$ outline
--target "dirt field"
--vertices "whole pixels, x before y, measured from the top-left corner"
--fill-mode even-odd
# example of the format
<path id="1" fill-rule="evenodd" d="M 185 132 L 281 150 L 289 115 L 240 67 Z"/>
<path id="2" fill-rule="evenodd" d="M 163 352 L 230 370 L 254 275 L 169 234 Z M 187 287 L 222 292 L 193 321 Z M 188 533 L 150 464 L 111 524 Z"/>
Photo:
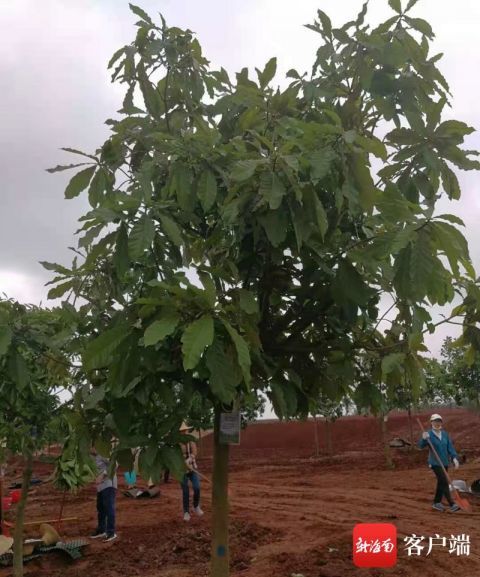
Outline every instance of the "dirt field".
<path id="1" fill-rule="evenodd" d="M 232 451 L 231 482 L 231 536 L 232 574 L 237 577 L 290 577 L 296 573 L 308 577 L 378 576 L 382 575 L 436 577 L 450 576 L 477 577 L 480 573 L 480 499 L 474 504 L 472 513 L 441 514 L 430 510 L 435 477 L 426 468 L 426 452 L 394 450 L 395 470 L 386 470 L 380 443 L 379 423 L 371 418 L 352 417 L 339 420 L 333 427 L 334 456 L 314 458 L 313 422 L 252 424 L 243 434 L 242 445 Z M 210 497 L 207 483 L 203 483 L 203 505 L 207 515 L 187 523 L 182 520 L 180 488 L 174 480 L 163 486 L 161 498 L 149 501 L 130 501 L 119 492 L 117 510 L 119 539 L 111 544 L 92 543 L 86 550 L 84 558 L 71 564 L 56 554 L 28 564 L 26 574 L 34 577 L 136 576 L 149 577 L 194 577 L 208 574 L 210 531 Z M 352 528 L 358 522 L 382 522 L 395 524 L 398 530 L 399 558 L 397 566 L 391 569 L 357 569 L 352 562 Z M 480 461 L 477 456 L 479 417 L 463 411 L 443 411 L 447 429 L 451 432 L 459 452 L 467 455 L 467 461 L 453 477 L 470 481 L 480 478 Z M 455 556 L 446 549 L 434 549 L 430 556 L 407 557 L 402 538 L 413 533 L 428 536 L 470 535 L 471 551 L 469 556 Z M 66 525 L 62 534 L 69 538 L 87 535 L 95 526 L 95 492 L 93 488 L 67 498 L 64 516 L 79 516 L 79 521 Z M 46 485 L 39 487 L 31 497 L 27 512 L 28 519 L 56 518 L 62 497 Z M 403 414 L 389 420 L 389 436 L 408 436 L 407 420 Z M 211 466 L 209 440 L 204 439 L 199 464 L 202 472 L 210 476 Z M 46 472 L 47 466 L 38 463 L 36 470 L 38 476 Z M 319 423 L 320 441 L 324 436 L 324 423 Z M 0 570 L 0 577 L 11 574 L 6 570 Z"/>

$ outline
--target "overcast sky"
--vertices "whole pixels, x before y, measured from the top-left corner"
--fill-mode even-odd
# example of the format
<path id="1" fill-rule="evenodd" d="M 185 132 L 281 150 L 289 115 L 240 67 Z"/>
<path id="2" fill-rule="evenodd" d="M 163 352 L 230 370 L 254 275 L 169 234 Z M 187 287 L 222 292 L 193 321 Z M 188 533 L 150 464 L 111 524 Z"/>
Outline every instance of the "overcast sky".
<path id="1" fill-rule="evenodd" d="M 59 149 L 62 145 L 92 151 L 108 136 L 104 120 L 114 115 L 121 103 L 123 89 L 111 84 L 106 64 L 115 49 L 133 40 L 136 17 L 129 12 L 127 0 L 0 0 L 0 113 L 1 117 L 0 142 L 0 291 L 21 301 L 37 303 L 46 299 L 45 283 L 50 276 L 37 262 L 41 260 L 70 263 L 71 257 L 67 247 L 75 245 L 76 220 L 87 208 L 83 200 L 65 201 L 62 196 L 69 173 L 47 174 L 45 168 L 73 160 Z M 197 33 L 206 55 L 213 64 L 234 72 L 245 66 L 260 67 L 272 56 L 278 56 L 280 74 L 293 67 L 300 71 L 309 70 L 320 38 L 301 25 L 312 21 L 319 6 L 330 15 L 336 25 L 353 18 L 361 8 L 362 0 L 141 0 L 137 4 L 153 15 L 161 11 L 171 25 L 190 28 Z M 433 51 L 446 53 L 440 65 L 453 91 L 453 107 L 449 115 L 480 127 L 479 88 L 480 52 L 479 47 L 480 1 L 469 0 L 453 3 L 446 0 L 420 0 L 414 14 L 429 19 L 436 34 Z M 463 190 L 462 201 L 443 208 L 464 218 L 474 264 L 480 271 L 480 197 L 478 190 L 480 175 L 471 172 L 459 174 Z M 386 0 L 370 0 L 370 21 L 377 22 L 391 13 Z M 455 332 L 447 328 L 429 341 L 435 353 L 445 335 Z M 468 147 L 480 149 L 480 137 L 475 133 L 468 141 Z"/>

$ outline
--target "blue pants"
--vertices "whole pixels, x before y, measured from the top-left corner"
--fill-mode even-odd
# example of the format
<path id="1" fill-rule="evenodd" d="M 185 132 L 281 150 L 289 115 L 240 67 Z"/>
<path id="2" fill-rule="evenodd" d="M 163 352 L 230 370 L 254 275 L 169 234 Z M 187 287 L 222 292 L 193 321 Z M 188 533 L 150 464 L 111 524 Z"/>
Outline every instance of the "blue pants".
<path id="1" fill-rule="evenodd" d="M 194 493 L 193 498 L 193 506 L 195 507 L 199 506 L 200 502 L 200 484 L 199 475 L 194 471 L 190 471 L 184 475 L 181 485 L 183 494 L 183 508 L 184 512 L 189 512 L 189 486 L 188 482 L 191 481 Z"/>
<path id="2" fill-rule="evenodd" d="M 115 533 L 115 508 L 116 490 L 112 487 L 108 487 L 97 493 L 97 506 L 98 520 L 97 531 L 100 533 L 106 533 L 110 535 Z"/>

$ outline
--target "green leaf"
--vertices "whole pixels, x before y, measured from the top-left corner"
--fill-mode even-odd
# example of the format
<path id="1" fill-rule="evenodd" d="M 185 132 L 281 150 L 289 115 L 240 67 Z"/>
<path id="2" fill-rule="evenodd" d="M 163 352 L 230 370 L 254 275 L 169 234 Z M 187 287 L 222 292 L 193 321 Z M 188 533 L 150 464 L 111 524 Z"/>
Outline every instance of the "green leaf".
<path id="1" fill-rule="evenodd" d="M 241 160 L 236 163 L 230 175 L 232 180 L 238 182 L 242 182 L 251 178 L 254 174 L 260 162 L 261 161 L 255 160 Z"/>
<path id="2" fill-rule="evenodd" d="M 433 31 L 429 23 L 423 19 L 417 18 L 405 17 L 405 21 L 413 28 L 426 36 L 431 40 L 434 36 Z"/>
<path id="3" fill-rule="evenodd" d="M 85 407 L 88 411 L 88 409 L 94 409 L 105 397 L 105 385 L 101 384 L 103 385 L 93 387 L 92 391 L 90 393 L 85 400 Z"/>
<path id="4" fill-rule="evenodd" d="M 222 318 L 222 321 L 230 336 L 236 348 L 239 366 L 242 370 L 243 376 L 246 384 L 249 385 L 251 380 L 251 375 L 250 371 L 251 363 L 249 350 L 246 341 L 228 321 Z"/>
<path id="5" fill-rule="evenodd" d="M 435 218 L 439 219 L 446 220 L 454 224 L 460 225 L 465 227 L 465 223 L 462 219 L 455 215 L 449 214 L 442 214 Z"/>
<path id="6" fill-rule="evenodd" d="M 198 184 L 198 195 L 204 212 L 207 212 L 211 209 L 215 202 L 217 194 L 217 183 L 216 178 L 214 174 L 211 170 L 204 170 L 200 176 Z"/>
<path id="7" fill-rule="evenodd" d="M 145 70 L 143 63 L 141 62 L 137 67 L 137 72 L 139 84 L 147 111 L 155 118 L 159 119 L 164 111 L 164 104 L 161 96 L 150 80 Z"/>
<path id="8" fill-rule="evenodd" d="M 257 73 L 259 80 L 261 89 L 264 89 L 270 82 L 274 78 L 276 71 L 277 65 L 277 61 L 276 57 L 272 57 L 267 63 L 262 73 L 257 68 Z"/>
<path id="9" fill-rule="evenodd" d="M 45 261 L 40 261 L 40 263 L 45 270 L 53 271 L 57 273 L 62 275 L 69 276 L 71 272 L 70 270 L 63 266 L 56 263 L 52 263 Z"/>
<path id="10" fill-rule="evenodd" d="M 85 349 L 82 357 L 84 369 L 87 371 L 106 367 L 111 363 L 118 348 L 125 339 L 129 336 L 130 332 L 126 325 L 119 325 L 115 327 L 107 330 L 88 344 Z"/>
<path id="11" fill-rule="evenodd" d="M 128 250 L 131 260 L 135 261 L 140 259 L 144 253 L 151 245 L 154 239 L 155 233 L 155 228 L 152 219 L 148 216 L 143 216 L 136 222 L 130 232 L 128 240 Z"/>
<path id="12" fill-rule="evenodd" d="M 258 304 L 254 294 L 246 289 L 239 289 L 239 300 L 241 309 L 245 311 L 248 314 L 258 314 L 259 310 Z"/>
<path id="13" fill-rule="evenodd" d="M 71 148 L 69 147 L 62 147 L 61 150 L 74 154 L 82 156 L 90 159 L 94 161 L 97 161 L 97 157 L 93 155 L 91 155 L 80 150 Z"/>
<path id="14" fill-rule="evenodd" d="M 421 365 L 417 356 L 412 354 L 408 354 L 406 358 L 405 363 L 405 370 L 407 379 L 410 384 L 412 392 L 413 399 L 417 400 L 425 386 L 425 382 L 424 373 Z"/>
<path id="15" fill-rule="evenodd" d="M 389 374 L 395 370 L 401 370 L 405 359 L 405 353 L 399 353 L 395 352 L 388 355 L 383 358 L 381 363 L 382 373 L 382 380 L 384 380 Z"/>
<path id="16" fill-rule="evenodd" d="M 418 0 L 409 0 L 409 1 L 406 7 L 404 12 L 406 13 L 407 12 L 413 7 L 414 7 Z"/>
<path id="17" fill-rule="evenodd" d="M 398 13 L 401 14 L 402 10 L 401 5 L 401 1 L 399 0 L 388 0 L 388 3 L 391 8 Z"/>
<path id="18" fill-rule="evenodd" d="M 96 169 L 96 166 L 91 166 L 81 171 L 74 175 L 67 186 L 65 190 L 65 199 L 71 199 L 78 196 L 83 190 L 87 188 L 94 173 Z"/>
<path id="19" fill-rule="evenodd" d="M 117 275 L 121 280 L 130 267 L 130 261 L 128 249 L 128 233 L 126 224 L 122 222 L 118 230 L 117 235 L 115 250 L 113 257 L 113 263 L 117 273 Z"/>
<path id="20" fill-rule="evenodd" d="M 310 164 L 310 174 L 313 181 L 318 181 L 323 179 L 329 174 L 333 161 L 336 157 L 335 151 L 328 147 L 326 148 L 322 148 L 309 156 L 308 160 Z"/>
<path id="21" fill-rule="evenodd" d="M 327 232 L 329 223 L 328 222 L 328 217 L 323 205 L 318 197 L 317 193 L 313 190 L 313 196 L 315 211 L 316 219 L 318 226 L 322 239 L 324 239 Z"/>
<path id="22" fill-rule="evenodd" d="M 269 397 L 272 403 L 276 415 L 281 419 L 291 417 L 296 415 L 298 408 L 298 404 L 297 389 L 294 384 L 288 381 L 280 381 L 273 379 L 270 383 L 270 392 Z"/>
<path id="23" fill-rule="evenodd" d="M 421 137 L 414 131 L 410 129 L 406 128 L 396 128 L 389 132 L 386 137 L 389 141 L 399 145 L 413 145 L 417 144 L 421 141 Z"/>
<path id="24" fill-rule="evenodd" d="M 181 230 L 175 221 L 168 216 L 164 214 L 160 214 L 159 217 L 164 231 L 167 236 L 175 245 L 179 247 L 183 245 L 183 240 Z"/>
<path id="25" fill-rule="evenodd" d="M 103 168 L 99 168 L 95 173 L 91 181 L 90 186 L 88 192 L 89 201 L 90 205 L 94 208 L 100 204 L 102 200 L 104 193 L 108 187 L 108 176 Z"/>
<path id="26" fill-rule="evenodd" d="M 13 334 L 9 326 L 4 325 L 0 325 L 0 358 L 5 355 L 9 348 L 12 340 Z"/>
<path id="27" fill-rule="evenodd" d="M 26 363 L 22 355 L 15 350 L 9 355 L 8 362 L 8 372 L 10 377 L 15 383 L 19 390 L 23 390 L 28 384 L 30 377 Z"/>
<path id="28" fill-rule="evenodd" d="M 461 191 L 459 183 L 457 178 L 454 172 L 450 169 L 446 163 L 442 162 L 441 171 L 442 181 L 444 189 L 448 196 L 452 200 L 459 200 L 461 196 Z"/>
<path id="29" fill-rule="evenodd" d="M 447 257 L 453 273 L 458 276 L 459 275 L 459 271 L 458 267 L 459 263 L 470 259 L 469 255 L 468 244 L 462 233 L 456 228 L 449 223 L 437 221 L 431 224 L 433 231 L 433 239 L 435 243 L 444 253 Z"/>
<path id="30" fill-rule="evenodd" d="M 64 283 L 62 283 L 49 290 L 47 297 L 48 299 L 52 299 L 61 298 L 65 293 L 73 288 L 74 284 L 75 283 L 71 280 Z"/>
<path id="31" fill-rule="evenodd" d="M 321 22 L 323 31 L 326 36 L 331 37 L 332 33 L 332 26 L 331 21 L 327 14 L 321 10 L 317 10 L 317 14 Z"/>
<path id="32" fill-rule="evenodd" d="M 210 390 L 222 403 L 229 404 L 233 401 L 236 395 L 236 387 L 240 382 L 242 377 L 231 356 L 227 352 L 220 341 L 216 339 L 213 344 L 208 350 L 206 354 L 206 365 L 210 372 L 209 383 Z"/>
<path id="33" fill-rule="evenodd" d="M 369 213 L 373 207 L 375 200 L 375 189 L 372 177 L 369 169 L 365 162 L 361 157 L 361 154 L 356 154 L 352 164 L 353 173 L 355 180 L 356 187 L 359 193 L 360 206 Z"/>
<path id="34" fill-rule="evenodd" d="M 187 212 L 192 212 L 195 205 L 195 199 L 192 193 L 192 173 L 188 166 L 182 163 L 176 163 L 173 168 L 172 173 L 172 187 L 181 209 Z"/>
<path id="35" fill-rule="evenodd" d="M 185 330 L 182 336 L 182 342 L 183 364 L 185 370 L 190 370 L 196 367 L 206 347 L 212 344 L 214 336 L 214 326 L 213 317 L 206 315 L 191 323 Z"/>
<path id="36" fill-rule="evenodd" d="M 116 51 L 112 56 L 108 63 L 107 68 L 110 69 L 120 57 L 124 54 L 126 50 L 126 46 L 124 46 Z"/>
<path id="37" fill-rule="evenodd" d="M 467 125 L 466 123 L 454 120 L 448 120 L 443 122 L 436 128 L 435 132 L 435 136 L 442 138 L 456 137 L 458 141 L 457 143 L 462 143 L 464 139 L 464 136 L 472 134 L 475 130 L 474 128 Z"/>
<path id="38" fill-rule="evenodd" d="M 179 315 L 175 314 L 170 315 L 155 321 L 145 330 L 144 337 L 144 346 L 151 346 L 156 344 L 167 336 L 171 335 L 175 330 L 180 320 Z"/>
<path id="39" fill-rule="evenodd" d="M 166 445 L 162 447 L 161 446 L 159 454 L 161 461 L 165 466 L 170 471 L 176 480 L 181 481 L 185 473 L 185 459 L 183 455 L 180 447 L 171 447 Z"/>
<path id="40" fill-rule="evenodd" d="M 339 265 L 335 279 L 332 286 L 332 293 L 337 301 L 342 304 L 347 302 L 351 302 L 361 306 L 365 306 L 372 295 L 372 291 L 365 283 L 363 278 L 353 265 L 347 260 L 343 259 Z"/>
<path id="41" fill-rule="evenodd" d="M 283 182 L 276 173 L 263 173 L 261 177 L 260 186 L 260 191 L 263 197 L 268 203 L 271 209 L 274 210 L 278 209 L 281 205 L 284 196 L 286 192 Z"/>
<path id="42" fill-rule="evenodd" d="M 411 274 L 411 245 L 409 244 L 399 252 L 395 259 L 394 270 L 395 272 L 393 282 L 396 291 L 401 298 L 409 298 L 411 294 L 412 279 Z"/>
<path id="43" fill-rule="evenodd" d="M 215 284 L 211 276 L 207 273 L 203 271 L 199 271 L 198 274 L 201 281 L 204 287 L 207 298 L 208 303 L 212 308 L 215 306 L 217 299 L 216 289 Z"/>
<path id="44" fill-rule="evenodd" d="M 287 234 L 288 223 L 286 218 L 285 211 L 279 210 L 275 211 L 271 211 L 264 215 L 260 215 L 258 218 L 264 229 L 269 240 L 274 247 L 277 247 L 285 241 Z"/>
<path id="45" fill-rule="evenodd" d="M 55 167 L 47 169 L 45 170 L 49 173 L 54 173 L 63 171 L 67 170 L 81 166 L 84 166 L 90 163 L 76 163 L 78 164 L 62 165 L 58 165 Z"/>
<path id="46" fill-rule="evenodd" d="M 142 9 L 134 4 L 130 3 L 129 6 L 131 11 L 138 16 L 143 20 L 149 24 L 152 25 L 153 23 L 151 19 L 147 13 Z"/>
<path id="47" fill-rule="evenodd" d="M 357 134 L 355 138 L 355 143 L 366 151 L 371 153 L 382 160 L 386 160 L 388 155 L 387 150 L 384 144 L 377 138 L 373 136 L 371 137 L 367 137 Z"/>

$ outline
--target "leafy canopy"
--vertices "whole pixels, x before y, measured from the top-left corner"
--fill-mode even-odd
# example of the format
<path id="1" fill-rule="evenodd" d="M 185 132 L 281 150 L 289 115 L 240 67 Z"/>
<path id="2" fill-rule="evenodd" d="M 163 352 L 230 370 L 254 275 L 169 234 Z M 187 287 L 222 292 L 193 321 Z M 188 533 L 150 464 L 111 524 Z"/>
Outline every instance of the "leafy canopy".
<path id="1" fill-rule="evenodd" d="M 78 250 L 83 258 L 71 268 L 49 265 L 57 274 L 51 296 L 70 293 L 82 299 L 79 346 L 86 378 L 85 405 L 101 418 L 106 435 L 117 435 L 119 453 L 141 441 L 146 468 L 179 459 L 164 448 L 179 439 L 175 431 L 198 395 L 215 406 L 231 407 L 265 391 L 280 418 L 305 414 L 323 393 L 336 400 L 355 387 L 359 398 L 370 404 L 381 384 L 391 391 L 402 379 L 422 387 L 423 334 L 434 329 L 429 308 L 451 302 L 457 292 L 465 303 L 460 315 L 476 318 L 480 295 L 458 217 L 434 213 L 437 201 L 443 196 L 458 200 L 461 192 L 455 170 L 479 169 L 476 153 L 461 146 L 473 129 L 460 121 L 441 119 L 449 97 L 449 86 L 436 65 L 441 56 L 429 53 L 433 33 L 427 22 L 409 15 L 415 1 L 404 7 L 392 0 L 393 16 L 373 30 L 366 22 L 367 4 L 355 19 L 336 29 L 323 11 L 309 28 L 319 35 L 319 47 L 309 75 L 290 69 L 288 86 L 275 85 L 276 59 L 272 58 L 253 78 L 245 67 L 232 78 L 224 69 L 212 70 L 193 32 L 157 23 L 138 7 L 130 6 L 138 18 L 136 39 L 116 52 L 109 63 L 113 80 L 126 88 L 120 116 L 107 122 L 111 132 L 104 144 L 92 155 L 67 148 L 81 160 L 65 192 L 66 198 L 87 195 L 91 209 L 81 219 Z M 382 304 L 386 295 L 394 302 L 395 320 L 387 334 L 379 330 Z M 469 319 L 464 338 L 478 348 L 478 330 Z M 153 431 L 145 414 L 156 424 L 159 414 L 163 425 Z"/>

